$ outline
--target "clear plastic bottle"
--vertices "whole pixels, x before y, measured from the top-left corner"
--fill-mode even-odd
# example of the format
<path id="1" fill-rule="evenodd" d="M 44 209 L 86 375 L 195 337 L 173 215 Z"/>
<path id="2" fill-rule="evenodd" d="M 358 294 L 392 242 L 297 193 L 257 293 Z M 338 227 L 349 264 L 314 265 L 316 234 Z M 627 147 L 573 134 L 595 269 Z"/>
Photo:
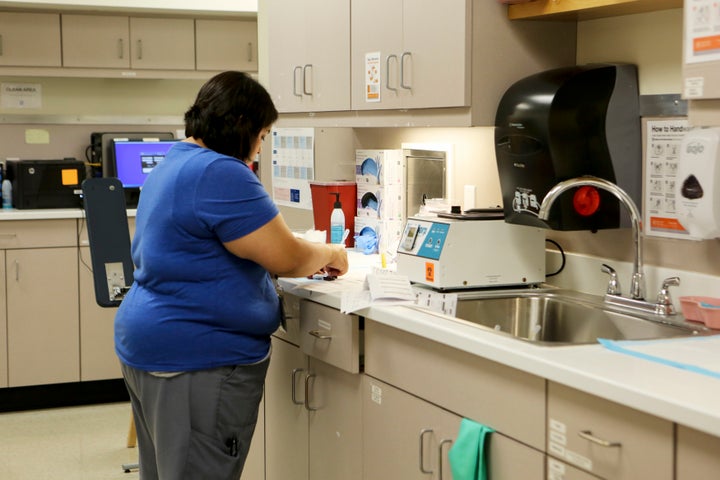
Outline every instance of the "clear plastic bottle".
<path id="1" fill-rule="evenodd" d="M 9 179 L 5 178 L 2 182 L 1 190 L 2 194 L 2 207 L 6 209 L 12 208 L 12 185 Z"/>
<path id="2" fill-rule="evenodd" d="M 340 199 L 340 192 L 331 192 L 330 194 L 336 196 L 330 218 L 330 243 L 337 244 L 341 244 L 343 240 L 345 228 L 345 218 Z"/>

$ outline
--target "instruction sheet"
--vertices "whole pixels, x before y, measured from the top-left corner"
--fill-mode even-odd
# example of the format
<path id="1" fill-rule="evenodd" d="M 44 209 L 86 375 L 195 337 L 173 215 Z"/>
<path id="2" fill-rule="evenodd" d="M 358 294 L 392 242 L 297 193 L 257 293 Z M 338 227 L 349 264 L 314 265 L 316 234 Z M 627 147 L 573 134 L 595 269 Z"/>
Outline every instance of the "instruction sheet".
<path id="1" fill-rule="evenodd" d="M 684 136 L 689 128 L 687 119 L 665 119 L 647 120 L 646 127 L 644 203 L 644 234 L 657 236 L 688 239 L 689 235 L 679 222 L 676 207 L 675 187 L 677 180 L 678 163 L 680 159 L 680 146 Z"/>
<path id="2" fill-rule="evenodd" d="M 311 194 L 309 181 L 314 180 L 314 128 L 277 128 L 272 130 L 272 189 L 273 199 L 277 205 L 281 205 L 311 210 L 312 206 Z"/>

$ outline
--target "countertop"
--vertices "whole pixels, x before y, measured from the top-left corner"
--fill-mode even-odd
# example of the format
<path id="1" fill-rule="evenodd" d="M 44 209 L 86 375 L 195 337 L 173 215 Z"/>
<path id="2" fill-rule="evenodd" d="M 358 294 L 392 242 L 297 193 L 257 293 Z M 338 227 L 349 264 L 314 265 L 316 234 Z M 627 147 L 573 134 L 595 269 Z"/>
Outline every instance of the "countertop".
<path id="1" fill-rule="evenodd" d="M 450 317 L 401 305 L 385 306 L 372 305 L 355 313 L 369 319 L 547 379 L 632 408 L 720 437 L 720 379 L 609 350 L 599 344 L 549 347 L 539 346 L 486 331 Z M 362 280 L 373 264 L 367 259 L 358 260 L 359 255 L 350 255 L 351 273 L 332 282 L 312 281 L 305 279 L 281 279 L 280 284 L 287 292 L 339 309 L 343 290 L 362 290 Z"/>
<path id="2" fill-rule="evenodd" d="M 83 208 L 69 208 L 47 209 L 12 209 L 0 209 L 0 221 L 27 220 L 71 219 L 77 219 L 86 217 Z M 136 213 L 136 209 L 128 209 L 127 212 L 128 217 L 134 217 Z"/>

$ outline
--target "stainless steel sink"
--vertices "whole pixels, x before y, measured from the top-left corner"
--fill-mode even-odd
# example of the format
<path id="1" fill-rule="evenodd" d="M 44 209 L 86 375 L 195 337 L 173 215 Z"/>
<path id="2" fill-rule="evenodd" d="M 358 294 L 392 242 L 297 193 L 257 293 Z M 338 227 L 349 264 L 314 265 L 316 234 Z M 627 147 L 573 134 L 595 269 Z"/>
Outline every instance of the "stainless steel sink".
<path id="1" fill-rule="evenodd" d="M 701 325 L 686 323 L 681 315 L 666 317 L 638 312 L 627 311 L 605 304 L 602 298 L 569 290 L 550 289 L 546 290 L 519 290 L 503 292 L 471 292 L 459 294 L 456 313 L 458 319 L 526 341 L 548 346 L 570 345 L 594 343 L 600 338 L 617 340 L 634 339 L 649 339 L 710 334 L 714 332 Z"/>

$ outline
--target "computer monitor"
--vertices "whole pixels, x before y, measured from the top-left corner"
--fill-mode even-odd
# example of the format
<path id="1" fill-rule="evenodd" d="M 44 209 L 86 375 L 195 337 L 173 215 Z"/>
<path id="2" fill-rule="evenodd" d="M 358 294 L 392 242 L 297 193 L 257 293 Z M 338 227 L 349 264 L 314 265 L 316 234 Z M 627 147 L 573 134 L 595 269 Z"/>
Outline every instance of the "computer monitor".
<path id="1" fill-rule="evenodd" d="M 148 175 L 159 163 L 163 161 L 168 151 L 178 140 L 139 141 L 131 140 L 120 140 L 116 139 L 112 142 L 112 152 L 109 175 L 119 179 L 125 190 L 127 207 L 135 207 L 139 198 L 140 191 Z"/>
<path id="2" fill-rule="evenodd" d="M 113 154 L 114 147 L 111 142 L 114 140 L 152 141 L 163 140 L 171 140 L 175 138 L 171 132 L 105 132 L 103 133 L 95 133 L 91 134 L 91 142 L 94 149 L 100 149 L 93 151 L 92 156 L 93 160 L 100 164 L 101 171 L 100 174 L 104 177 L 114 177 Z"/>

